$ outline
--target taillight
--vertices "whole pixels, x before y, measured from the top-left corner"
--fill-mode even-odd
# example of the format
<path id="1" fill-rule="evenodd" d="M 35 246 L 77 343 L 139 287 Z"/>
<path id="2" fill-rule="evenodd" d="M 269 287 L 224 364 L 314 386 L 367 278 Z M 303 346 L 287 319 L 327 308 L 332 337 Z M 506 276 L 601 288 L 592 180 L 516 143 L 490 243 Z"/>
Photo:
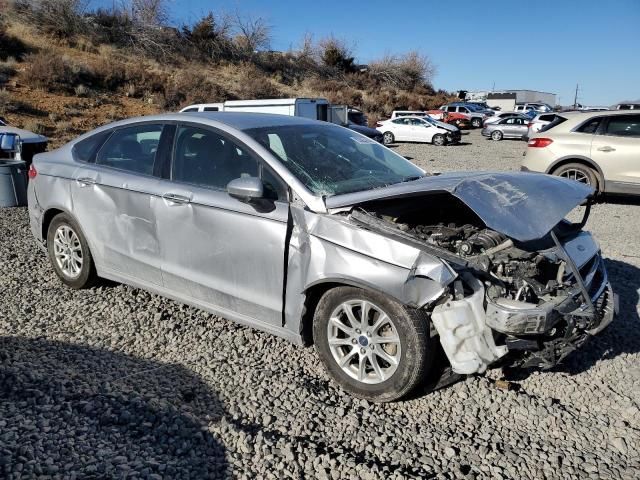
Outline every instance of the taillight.
<path id="1" fill-rule="evenodd" d="M 531 122 L 527 124 L 527 127 L 530 128 L 533 126 L 533 123 Z"/>
<path id="2" fill-rule="evenodd" d="M 529 146 L 527 147 L 538 148 L 542 148 L 547 146 L 554 142 L 553 141 L 553 140 L 549 138 L 534 138 L 530 140 L 529 140 L 527 145 Z"/>
<path id="3" fill-rule="evenodd" d="M 37 175 L 37 171 L 34 165 L 32 164 L 31 164 L 28 171 L 28 178 L 30 179 L 34 179 Z"/>

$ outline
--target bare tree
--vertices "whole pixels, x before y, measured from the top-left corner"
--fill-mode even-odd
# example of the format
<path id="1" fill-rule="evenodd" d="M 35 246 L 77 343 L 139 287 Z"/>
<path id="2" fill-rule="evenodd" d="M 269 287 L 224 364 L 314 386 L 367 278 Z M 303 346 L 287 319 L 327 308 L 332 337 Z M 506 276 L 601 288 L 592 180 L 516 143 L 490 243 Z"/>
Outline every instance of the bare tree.
<path id="1" fill-rule="evenodd" d="M 428 57 L 415 51 L 412 51 L 400 56 L 392 55 L 386 55 L 382 58 L 373 62 L 369 65 L 369 69 L 372 76 L 382 83 L 391 86 L 402 89 L 412 90 L 421 85 L 431 85 L 435 72 L 435 67 Z"/>
<path id="2" fill-rule="evenodd" d="M 235 37 L 235 41 L 240 53 L 250 57 L 256 52 L 261 49 L 268 49 L 271 39 L 271 28 L 261 17 L 242 16 L 236 11 L 234 25 L 237 32 Z"/>
<path id="3" fill-rule="evenodd" d="M 146 26 L 156 26 L 165 25 L 167 22 L 169 17 L 168 13 L 167 0 L 130 0 L 130 6 L 131 16 L 134 21 Z"/>

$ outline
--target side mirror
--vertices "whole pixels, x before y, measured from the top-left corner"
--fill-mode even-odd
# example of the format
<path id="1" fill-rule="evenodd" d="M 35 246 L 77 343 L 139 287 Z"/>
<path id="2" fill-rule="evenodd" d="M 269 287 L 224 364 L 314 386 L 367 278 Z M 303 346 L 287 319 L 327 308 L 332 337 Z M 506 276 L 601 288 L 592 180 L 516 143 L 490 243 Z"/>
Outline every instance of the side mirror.
<path id="1" fill-rule="evenodd" d="M 227 191 L 229 195 L 241 201 L 248 203 L 254 200 L 263 198 L 264 194 L 264 186 L 261 179 L 256 177 L 240 177 L 229 182 L 227 186 Z"/>
<path id="2" fill-rule="evenodd" d="M 10 153 L 16 153 L 20 151 L 20 139 L 19 135 L 12 133 L 5 133 L 0 135 L 0 150 Z"/>

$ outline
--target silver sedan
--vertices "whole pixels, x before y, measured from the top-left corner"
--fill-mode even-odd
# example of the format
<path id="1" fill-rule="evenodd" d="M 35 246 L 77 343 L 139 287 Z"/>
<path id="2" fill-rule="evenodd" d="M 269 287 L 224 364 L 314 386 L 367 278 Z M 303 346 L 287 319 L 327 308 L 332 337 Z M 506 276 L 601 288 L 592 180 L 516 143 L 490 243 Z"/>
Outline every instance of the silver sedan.
<path id="1" fill-rule="evenodd" d="M 33 235 L 46 252 L 60 281 L 73 288 L 89 287 L 100 277 L 122 282 L 195 306 L 301 344 L 313 342 L 331 378 L 354 395 L 380 402 L 400 398 L 425 379 L 453 371 L 459 374 L 481 373 L 511 351 L 510 361 L 527 366 L 550 367 L 612 320 L 616 302 L 595 239 L 562 218 L 592 192 L 588 186 L 557 177 L 515 173 L 450 174 L 432 177 L 391 150 L 355 132 L 332 124 L 285 116 L 242 113 L 180 113 L 132 119 L 103 126 L 54 151 L 37 155 L 29 171 L 29 216 Z M 441 348 L 448 362 L 442 370 L 434 359 Z"/>
<path id="2" fill-rule="evenodd" d="M 486 124 L 480 133 L 484 136 L 493 139 L 491 140 L 499 141 L 503 139 L 522 139 L 526 138 L 530 121 L 528 118 L 521 116 L 516 116 L 503 119 L 493 123 Z"/>

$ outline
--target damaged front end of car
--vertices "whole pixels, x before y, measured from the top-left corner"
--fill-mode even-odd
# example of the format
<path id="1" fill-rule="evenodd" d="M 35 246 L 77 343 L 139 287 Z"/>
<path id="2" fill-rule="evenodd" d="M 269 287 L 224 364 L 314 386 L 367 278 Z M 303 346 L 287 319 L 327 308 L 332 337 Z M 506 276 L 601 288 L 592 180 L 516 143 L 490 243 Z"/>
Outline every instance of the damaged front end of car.
<path id="1" fill-rule="evenodd" d="M 430 312 L 432 322 L 453 371 L 460 374 L 480 373 L 499 360 L 523 367 L 551 368 L 611 322 L 617 309 L 617 299 L 612 291 L 598 244 L 590 234 L 582 230 L 591 208 L 587 205 L 582 221 L 574 223 L 561 219 L 591 193 L 586 187 L 550 182 L 545 178 L 524 179 L 507 173 L 483 176 L 457 177 L 452 181 L 438 180 L 439 187 L 434 189 L 417 188 L 408 196 L 402 193 L 359 203 L 349 213 L 350 220 L 363 227 L 417 247 L 445 262 L 457 275 L 449 280 L 442 295 L 424 307 Z M 557 193 L 557 202 L 542 201 L 541 195 Z M 535 208 L 537 197 L 547 210 L 537 213 Z M 569 193 L 560 191 L 559 187 L 568 187 Z M 535 185 L 548 187 L 540 192 Z"/>

